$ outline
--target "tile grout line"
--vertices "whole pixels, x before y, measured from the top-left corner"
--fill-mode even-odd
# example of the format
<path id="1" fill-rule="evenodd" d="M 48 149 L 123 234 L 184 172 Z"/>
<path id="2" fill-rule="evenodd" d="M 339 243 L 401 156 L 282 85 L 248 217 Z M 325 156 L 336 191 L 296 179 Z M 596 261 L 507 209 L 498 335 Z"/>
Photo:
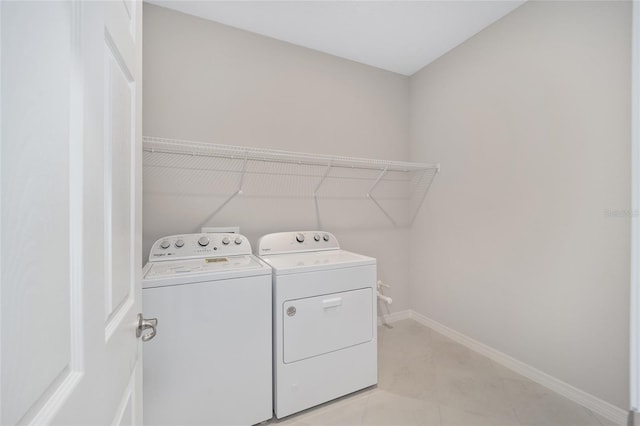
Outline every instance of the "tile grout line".
<path id="1" fill-rule="evenodd" d="M 366 399 L 365 402 L 363 411 L 361 417 L 360 421 L 360 425 L 362 426 L 364 425 L 364 421 L 369 405 L 369 401 L 371 396 L 371 392 L 370 394 L 368 394 Z M 376 390 L 377 388 L 377 383 L 376 385 Z"/>
<path id="2" fill-rule="evenodd" d="M 505 382 L 505 378 L 501 377 L 499 373 L 498 371 L 497 373 L 496 365 L 498 365 L 494 362 L 496 361 L 490 360 L 492 368 L 498 375 L 503 391 L 507 398 L 507 400 L 512 411 L 515 417 L 519 424 L 519 425 L 524 426 L 524 424 L 522 420 L 521 420 L 517 410 L 514 406 L 512 401 L 507 391 Z"/>
<path id="3" fill-rule="evenodd" d="M 431 355 L 430 366 L 433 368 L 435 372 L 434 376 L 435 382 L 435 388 L 436 396 L 435 401 L 438 411 L 439 422 L 440 426 L 443 426 L 443 420 L 440 400 L 439 399 L 440 391 L 438 383 L 437 374 L 437 367 L 435 361 L 435 356 Z M 433 333 L 435 331 L 428 327 L 430 344 L 434 343 L 433 342 Z M 412 319 L 411 317 L 408 318 Z"/>

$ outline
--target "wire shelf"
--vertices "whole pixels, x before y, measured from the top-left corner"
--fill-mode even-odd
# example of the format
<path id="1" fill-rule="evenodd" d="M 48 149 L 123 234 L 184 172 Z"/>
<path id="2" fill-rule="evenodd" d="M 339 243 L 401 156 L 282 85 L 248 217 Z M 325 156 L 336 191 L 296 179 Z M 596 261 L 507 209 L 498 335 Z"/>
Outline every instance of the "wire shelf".
<path id="1" fill-rule="evenodd" d="M 245 197 L 300 198 L 313 199 L 319 228 L 321 228 L 318 199 L 368 199 L 395 225 L 413 222 L 435 176 L 439 170 L 439 164 L 427 164 L 304 153 L 258 148 L 216 144 L 143 136 L 145 186 L 150 185 L 145 191 L 190 194 L 196 196 L 212 196 L 224 199 L 217 201 L 217 206 L 203 223 L 210 221 L 238 195 Z M 400 209 L 393 207 L 393 203 L 407 205 Z"/>

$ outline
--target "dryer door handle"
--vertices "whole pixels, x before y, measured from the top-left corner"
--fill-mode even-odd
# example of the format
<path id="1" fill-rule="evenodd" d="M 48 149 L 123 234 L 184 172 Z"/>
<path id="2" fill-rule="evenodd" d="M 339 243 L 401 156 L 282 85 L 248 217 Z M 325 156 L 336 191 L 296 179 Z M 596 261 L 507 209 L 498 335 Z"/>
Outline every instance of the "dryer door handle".
<path id="1" fill-rule="evenodd" d="M 342 297 L 333 297 L 335 298 L 325 299 L 322 302 L 323 308 L 325 309 L 342 305 Z"/>

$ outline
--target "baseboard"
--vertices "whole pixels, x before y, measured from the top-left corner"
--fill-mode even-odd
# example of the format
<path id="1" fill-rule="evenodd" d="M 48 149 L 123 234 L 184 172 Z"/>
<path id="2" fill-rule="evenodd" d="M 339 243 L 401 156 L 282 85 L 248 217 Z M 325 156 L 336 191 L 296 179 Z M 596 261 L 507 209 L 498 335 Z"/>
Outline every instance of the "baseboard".
<path id="1" fill-rule="evenodd" d="M 411 310 L 403 310 L 405 311 L 393 312 L 395 313 L 385 314 L 378 317 L 378 325 L 389 324 L 398 321 L 411 318 L 412 312 Z"/>
<path id="2" fill-rule="evenodd" d="M 618 425 L 627 425 L 628 412 L 601 399 L 592 395 L 518 360 L 431 319 L 410 309 L 409 317 L 420 323 L 477 352 L 489 358 L 507 368 L 540 384 L 606 418 Z"/>

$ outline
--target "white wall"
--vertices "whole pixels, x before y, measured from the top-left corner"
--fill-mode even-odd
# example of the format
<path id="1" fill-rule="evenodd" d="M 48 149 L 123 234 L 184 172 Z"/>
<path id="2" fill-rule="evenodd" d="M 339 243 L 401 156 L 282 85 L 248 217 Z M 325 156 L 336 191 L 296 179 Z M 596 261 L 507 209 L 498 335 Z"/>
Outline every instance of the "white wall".
<path id="1" fill-rule="evenodd" d="M 631 8 L 629 2 L 529 2 L 411 77 L 411 157 L 413 161 L 441 161 L 442 167 L 412 232 L 411 299 L 414 310 L 620 407 L 628 409 L 630 177 L 630 74 Z"/>
<path id="2" fill-rule="evenodd" d="M 408 160 L 409 142 L 409 83 L 406 77 L 144 3 L 144 134 L 150 136 L 328 154 L 399 160 Z M 388 294 L 394 298 L 393 310 L 408 309 L 408 245 L 409 233 L 407 228 L 394 228 L 369 200 L 352 198 L 345 199 L 320 199 L 321 219 L 325 229 L 336 234 L 343 248 L 377 257 L 379 277 L 395 286 Z M 156 239 L 168 234 L 198 231 L 199 225 L 232 191 L 225 183 L 199 174 L 166 169 L 145 169 L 143 233 L 145 254 Z M 254 242 L 260 235 L 270 232 L 316 228 L 315 210 L 311 199 L 286 197 L 275 198 L 254 194 L 235 198 L 210 224 L 219 226 L 240 225 L 241 231 Z M 277 188 L 265 188 L 265 193 L 277 192 Z"/>

